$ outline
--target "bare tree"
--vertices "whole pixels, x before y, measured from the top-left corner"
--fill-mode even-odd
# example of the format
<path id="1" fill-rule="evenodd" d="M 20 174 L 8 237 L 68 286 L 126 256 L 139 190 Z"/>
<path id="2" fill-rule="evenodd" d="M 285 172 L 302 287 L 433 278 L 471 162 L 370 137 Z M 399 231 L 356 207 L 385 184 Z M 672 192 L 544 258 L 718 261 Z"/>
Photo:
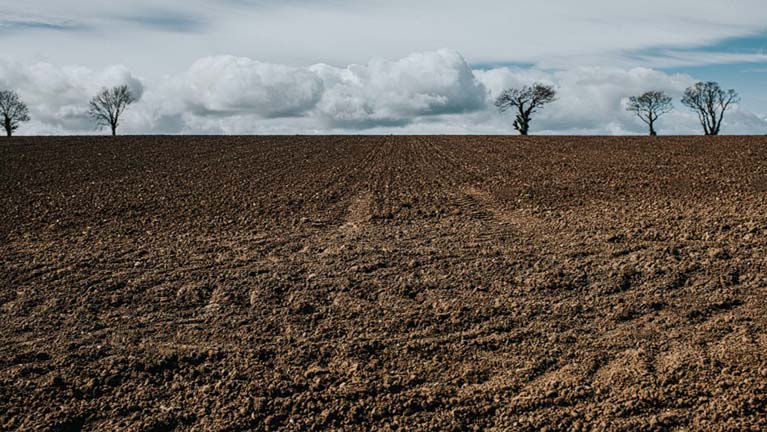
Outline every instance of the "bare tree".
<path id="1" fill-rule="evenodd" d="M 672 111 L 673 109 L 672 98 L 661 91 L 649 91 L 639 96 L 633 96 L 629 98 L 629 103 L 626 110 L 633 112 L 644 122 L 649 126 L 651 136 L 658 136 L 654 126 L 659 117 Z"/>
<path id="2" fill-rule="evenodd" d="M 17 130 L 21 122 L 26 122 L 30 120 L 28 107 L 19 97 L 15 91 L 3 90 L 0 93 L 0 118 L 5 129 L 8 137 L 11 137 L 13 133 Z"/>
<path id="3" fill-rule="evenodd" d="M 724 91 L 716 82 L 699 82 L 687 89 L 682 99 L 682 103 L 697 113 L 700 122 L 704 129 L 705 135 L 718 135 L 720 131 L 725 112 L 734 104 L 740 103 L 740 99 L 737 92 L 732 89 Z"/>
<path id="4" fill-rule="evenodd" d="M 89 116 L 96 120 L 99 128 L 110 127 L 114 137 L 119 124 L 120 118 L 129 105 L 137 101 L 126 84 L 109 89 L 103 88 L 90 102 L 90 108 L 88 112 Z"/>
<path id="5" fill-rule="evenodd" d="M 528 135 L 531 119 L 531 115 L 536 112 L 545 105 L 556 100 L 556 92 L 552 85 L 536 84 L 532 86 L 525 86 L 520 89 L 507 89 L 498 97 L 495 103 L 500 112 L 504 112 L 513 109 L 517 110 L 516 118 L 514 124 L 514 128 L 522 135 Z"/>

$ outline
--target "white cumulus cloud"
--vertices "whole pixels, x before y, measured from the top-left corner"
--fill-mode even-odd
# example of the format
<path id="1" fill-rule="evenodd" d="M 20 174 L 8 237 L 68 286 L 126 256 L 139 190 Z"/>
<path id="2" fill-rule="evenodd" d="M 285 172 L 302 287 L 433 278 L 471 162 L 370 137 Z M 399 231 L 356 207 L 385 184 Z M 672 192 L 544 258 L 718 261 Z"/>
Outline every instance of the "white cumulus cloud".
<path id="1" fill-rule="evenodd" d="M 624 107 L 626 98 L 650 90 L 665 91 L 674 97 L 676 110 L 662 118 L 658 125 L 660 134 L 699 134 L 701 129 L 696 117 L 678 102 L 684 89 L 696 81 L 695 77 L 685 74 L 671 74 L 649 68 L 583 67 L 555 71 L 507 67 L 473 70 L 458 52 L 450 49 L 415 53 L 396 60 L 374 59 L 364 64 L 338 67 L 322 64 L 301 68 L 229 56 L 207 57 L 193 63 L 188 69 L 160 80 L 144 81 L 121 65 L 94 71 L 83 67 L 59 67 L 46 63 L 25 64 L 0 59 L 0 87 L 15 89 L 30 106 L 33 121 L 20 129 L 19 134 L 70 134 L 95 133 L 93 123 L 86 116 L 88 100 L 102 87 L 126 83 L 142 99 L 128 110 L 121 127 L 121 133 L 205 134 L 436 133 L 514 134 L 511 114 L 497 112 L 492 101 L 506 88 L 541 82 L 555 85 L 559 100 L 541 110 L 533 119 L 532 134 L 645 134 L 646 126 Z M 754 113 L 738 106 L 726 115 L 723 132 L 730 134 L 761 134 L 767 132 L 767 121 L 763 113 Z"/>
<path id="2" fill-rule="evenodd" d="M 314 108 L 323 93 L 323 83 L 315 74 L 308 70 L 281 65 L 264 63 L 249 59 L 230 56 L 207 57 L 195 62 L 187 72 L 180 77 L 173 78 L 169 86 L 186 104 L 193 113 L 208 114 L 232 115 L 250 113 L 269 118 L 299 116 Z"/>
<path id="3" fill-rule="evenodd" d="M 399 125 L 409 123 L 418 117 L 471 112 L 485 108 L 487 92 L 484 86 L 477 80 L 468 64 L 459 53 L 447 49 L 433 52 L 416 53 L 396 61 L 374 59 L 366 65 L 353 65 L 341 70 L 325 65 L 318 65 L 311 68 L 323 81 L 327 89 L 319 104 L 318 113 L 331 127 L 344 127 L 355 128 L 379 125 Z"/>

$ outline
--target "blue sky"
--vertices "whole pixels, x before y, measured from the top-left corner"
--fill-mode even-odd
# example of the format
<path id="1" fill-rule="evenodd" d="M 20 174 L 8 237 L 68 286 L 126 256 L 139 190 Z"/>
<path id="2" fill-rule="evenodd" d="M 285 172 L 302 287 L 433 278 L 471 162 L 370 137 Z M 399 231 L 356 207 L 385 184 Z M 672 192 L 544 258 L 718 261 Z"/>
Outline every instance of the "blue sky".
<path id="1" fill-rule="evenodd" d="M 106 85 L 116 80 L 130 81 L 145 96 L 125 126 L 138 133 L 166 132 L 358 132 L 453 132 L 502 133 L 508 131 L 507 121 L 492 111 L 491 95 L 502 86 L 546 81 L 561 87 L 561 106 L 542 116 L 539 126 L 541 133 L 640 133 L 642 129 L 630 116 L 615 114 L 627 92 L 659 88 L 677 95 L 694 80 L 715 80 L 742 93 L 741 111 L 732 121 L 731 133 L 758 133 L 767 113 L 767 10 L 761 0 L 738 0 L 700 4 L 700 0 L 650 0 L 634 3 L 599 0 L 551 0 L 536 2 L 513 0 L 312 0 L 134 0 L 120 3 L 91 0 L 0 0 L 0 85 L 17 88 L 35 103 L 39 118 L 55 120 L 63 111 L 71 120 L 36 123 L 28 131 L 40 133 L 66 133 L 86 125 L 76 101 L 94 89 L 83 78 Z M 695 133 L 696 124 L 680 112 L 667 127 L 674 133 Z M 602 108 L 603 127 L 597 119 L 577 119 L 590 101 Z M 300 95 L 280 85 L 295 85 L 297 77 L 303 78 Z M 240 99 L 235 108 L 220 101 L 223 94 Z M 480 106 L 476 104 L 475 90 L 490 94 Z M 431 82 L 423 76 L 424 70 L 443 81 Z M 264 98 L 288 111 L 269 109 Z M 280 119 L 279 112 L 302 113 Z M 253 125 L 249 130 L 234 126 L 244 122 Z M 230 83 L 218 83 L 220 76 L 229 76 Z M 465 69 L 476 71 L 470 78 Z M 390 94 L 373 94 L 376 89 Z"/>
<path id="2" fill-rule="evenodd" d="M 722 86 L 729 88 L 736 88 L 741 94 L 743 100 L 741 104 L 744 108 L 767 113 L 767 61 L 721 63 L 717 64 L 689 65 L 682 67 L 662 68 L 662 70 L 672 73 L 686 73 L 702 80 L 720 82 Z M 767 31 L 759 34 L 752 36 L 725 39 L 712 45 L 690 49 L 690 51 L 704 56 L 709 53 L 739 53 L 749 55 L 763 55 L 767 53 Z"/>

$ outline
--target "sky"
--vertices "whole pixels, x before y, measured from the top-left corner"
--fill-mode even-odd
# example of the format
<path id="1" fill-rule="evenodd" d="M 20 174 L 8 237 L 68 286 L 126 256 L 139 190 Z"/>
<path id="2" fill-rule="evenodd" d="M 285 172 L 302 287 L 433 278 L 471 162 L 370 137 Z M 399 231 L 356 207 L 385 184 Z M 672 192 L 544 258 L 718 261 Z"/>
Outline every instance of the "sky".
<path id="1" fill-rule="evenodd" d="M 532 134 L 646 134 L 646 126 L 625 108 L 627 97 L 651 90 L 663 90 L 675 97 L 675 111 L 663 117 L 658 124 L 660 134 L 702 134 L 696 116 L 678 102 L 685 88 L 700 80 L 713 80 L 739 91 L 743 101 L 726 116 L 723 134 L 767 134 L 767 9 L 761 0 L 735 0 L 702 4 L 699 0 L 645 0 L 641 2 L 617 2 L 613 0 L 542 0 L 535 2 L 512 0 L 143 0 L 108 2 L 99 0 L 0 0 L 0 88 L 15 89 L 30 107 L 32 119 L 17 132 L 21 135 L 102 133 L 87 116 L 87 102 L 100 88 L 125 84 L 140 98 L 124 116 L 119 132 L 130 134 L 321 134 L 332 133 L 389 134 L 513 134 L 513 116 L 497 112 L 492 102 L 504 89 L 541 82 L 556 86 L 560 98 L 533 117 Z"/>

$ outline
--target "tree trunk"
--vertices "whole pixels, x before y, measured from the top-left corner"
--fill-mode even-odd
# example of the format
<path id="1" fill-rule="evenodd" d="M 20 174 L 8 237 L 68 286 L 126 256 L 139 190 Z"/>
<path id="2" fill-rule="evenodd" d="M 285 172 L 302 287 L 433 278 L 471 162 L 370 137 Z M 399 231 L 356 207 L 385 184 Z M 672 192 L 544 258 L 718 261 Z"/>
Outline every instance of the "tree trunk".
<path id="1" fill-rule="evenodd" d="M 654 128 L 654 122 L 652 121 L 651 120 L 649 124 L 650 130 L 650 136 L 654 136 L 653 137 L 657 136 L 657 133 Z"/>
<path id="2" fill-rule="evenodd" d="M 527 136 L 529 131 L 529 118 L 524 115 L 524 113 L 520 113 L 517 117 L 514 126 L 519 131 L 520 135 Z"/>
<path id="3" fill-rule="evenodd" d="M 4 125 L 3 125 L 6 131 L 8 137 L 11 137 L 13 131 L 11 125 L 10 120 L 7 116 L 4 120 Z"/>
<path id="4" fill-rule="evenodd" d="M 113 125 L 111 128 L 112 132 L 112 136 L 116 136 L 116 126 Z"/>

